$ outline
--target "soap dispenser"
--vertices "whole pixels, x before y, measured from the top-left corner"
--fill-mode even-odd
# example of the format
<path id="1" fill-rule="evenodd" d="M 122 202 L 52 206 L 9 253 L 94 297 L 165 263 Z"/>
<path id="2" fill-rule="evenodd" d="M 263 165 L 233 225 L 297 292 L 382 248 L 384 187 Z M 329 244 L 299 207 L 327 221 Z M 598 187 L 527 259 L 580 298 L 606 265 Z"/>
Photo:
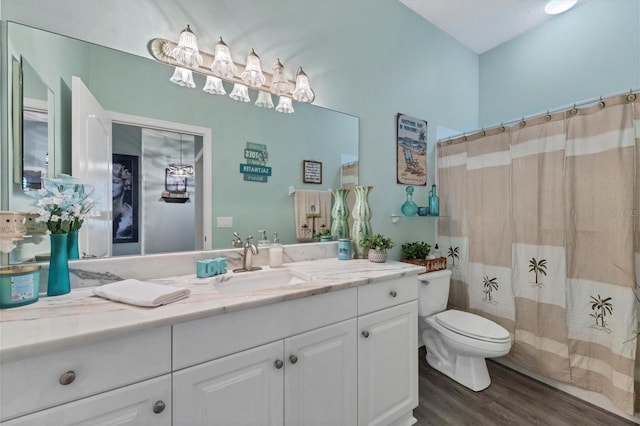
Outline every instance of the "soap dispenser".
<path id="1" fill-rule="evenodd" d="M 258 240 L 258 248 L 264 248 L 270 245 L 270 243 L 266 235 L 266 230 L 258 230 L 259 233 L 262 233 L 262 237 L 261 235 L 259 242 Z"/>
<path id="2" fill-rule="evenodd" d="M 441 252 L 437 243 L 435 245 L 434 252 L 435 258 L 438 259 L 442 257 Z"/>
<path id="3" fill-rule="evenodd" d="M 278 233 L 274 231 L 274 238 L 273 243 L 269 249 L 269 266 L 272 268 L 278 268 L 283 266 L 283 249 L 279 241 Z"/>

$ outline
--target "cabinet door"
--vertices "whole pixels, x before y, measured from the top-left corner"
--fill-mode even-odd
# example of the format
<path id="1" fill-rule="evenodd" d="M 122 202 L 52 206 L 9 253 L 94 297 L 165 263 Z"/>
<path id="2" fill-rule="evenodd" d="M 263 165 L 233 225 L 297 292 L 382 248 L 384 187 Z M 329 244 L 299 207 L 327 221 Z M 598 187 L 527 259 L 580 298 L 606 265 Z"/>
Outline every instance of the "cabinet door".
<path id="1" fill-rule="evenodd" d="M 357 421 L 357 321 L 353 319 L 285 339 L 285 425 L 297 426 L 308 425 L 354 425 Z"/>
<path id="2" fill-rule="evenodd" d="M 3 423 L 2 426 L 41 426 L 50 425 L 54 426 L 71 425 L 85 426 L 92 425 L 129 425 L 133 426 L 146 425 L 171 426 L 171 378 L 168 374 L 164 376 L 93 396 L 28 415 Z"/>
<path id="3" fill-rule="evenodd" d="M 173 374 L 174 398 L 174 425 L 204 426 L 223 425 L 283 425 L 284 368 L 283 357 L 283 341 L 278 341 L 179 371 Z"/>
<path id="4" fill-rule="evenodd" d="M 401 417 L 411 413 L 418 404 L 418 372 L 416 339 L 418 314 L 417 309 L 417 302 L 414 301 L 359 317 L 358 322 L 359 337 L 358 342 L 358 416 L 360 425 L 389 424 Z"/>

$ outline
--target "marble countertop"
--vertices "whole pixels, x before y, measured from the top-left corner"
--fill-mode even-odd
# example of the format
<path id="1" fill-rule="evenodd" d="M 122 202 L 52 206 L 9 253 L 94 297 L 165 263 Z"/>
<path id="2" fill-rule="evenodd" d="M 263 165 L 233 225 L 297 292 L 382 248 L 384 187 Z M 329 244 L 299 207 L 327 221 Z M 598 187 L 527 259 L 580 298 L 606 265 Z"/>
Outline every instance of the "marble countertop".
<path id="1" fill-rule="evenodd" d="M 190 297 L 167 305 L 154 308 L 139 307 L 111 301 L 93 295 L 93 287 L 75 288 L 67 295 L 52 297 L 41 297 L 38 302 L 25 306 L 0 310 L 0 360 L 5 361 L 117 337 L 130 333 L 216 315 L 372 283 L 424 272 L 424 267 L 398 262 L 373 263 L 366 260 L 355 260 L 343 261 L 333 258 L 284 264 L 278 271 L 286 271 L 301 278 L 300 282 L 286 286 L 246 290 L 233 288 L 234 284 L 265 272 L 272 274 L 277 270 L 266 267 L 259 271 L 236 274 L 231 272 L 213 277 L 200 279 L 193 275 L 186 275 L 149 280 L 154 282 L 189 288 L 191 292 Z"/>

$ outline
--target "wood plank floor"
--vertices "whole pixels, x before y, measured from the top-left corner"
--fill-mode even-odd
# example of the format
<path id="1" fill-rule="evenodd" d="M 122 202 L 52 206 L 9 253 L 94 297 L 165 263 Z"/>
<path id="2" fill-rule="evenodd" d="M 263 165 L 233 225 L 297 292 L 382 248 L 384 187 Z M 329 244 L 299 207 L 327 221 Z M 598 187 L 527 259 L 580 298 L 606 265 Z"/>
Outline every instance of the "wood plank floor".
<path id="1" fill-rule="evenodd" d="M 493 383 L 482 392 L 475 392 L 461 385 L 429 366 L 425 359 L 425 350 L 422 346 L 419 351 L 419 388 L 420 406 L 413 411 L 419 426 L 434 425 L 485 425 L 490 426 L 497 425 L 601 426 L 634 425 L 634 423 L 606 411 L 497 363 L 489 360 L 488 369 Z"/>

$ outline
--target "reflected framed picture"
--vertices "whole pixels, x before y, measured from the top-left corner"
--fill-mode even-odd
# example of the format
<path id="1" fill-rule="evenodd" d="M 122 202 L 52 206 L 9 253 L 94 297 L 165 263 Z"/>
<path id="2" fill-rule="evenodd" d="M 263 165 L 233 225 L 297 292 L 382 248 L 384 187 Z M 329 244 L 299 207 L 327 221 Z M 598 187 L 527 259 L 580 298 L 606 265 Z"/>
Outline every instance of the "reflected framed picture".
<path id="1" fill-rule="evenodd" d="M 320 184 L 322 183 L 322 162 L 315 161 L 309 160 L 303 160 L 303 183 Z"/>
<path id="2" fill-rule="evenodd" d="M 113 154 L 112 159 L 112 189 L 113 217 L 112 222 L 113 228 L 112 243 L 137 243 L 139 240 L 138 223 L 139 211 L 138 207 L 139 167 L 139 157 L 131 155 Z"/>

